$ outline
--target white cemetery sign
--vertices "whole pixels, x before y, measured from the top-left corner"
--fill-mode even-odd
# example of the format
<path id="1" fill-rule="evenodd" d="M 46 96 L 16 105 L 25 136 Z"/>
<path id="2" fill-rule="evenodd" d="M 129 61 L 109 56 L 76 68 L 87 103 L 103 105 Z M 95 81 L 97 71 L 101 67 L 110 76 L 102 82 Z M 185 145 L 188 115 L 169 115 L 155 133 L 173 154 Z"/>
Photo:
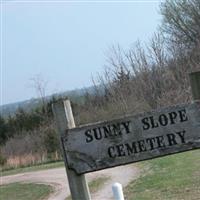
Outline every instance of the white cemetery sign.
<path id="1" fill-rule="evenodd" d="M 119 119 L 103 122 L 93 124 L 66 130 L 66 133 L 63 135 L 62 140 L 67 161 L 68 167 L 73 170 L 78 174 L 94 171 L 106 168 L 112 167 L 144 160 L 193 149 L 200 148 L 200 102 L 196 102 L 191 104 L 174 106 L 134 116 L 127 116 Z"/>

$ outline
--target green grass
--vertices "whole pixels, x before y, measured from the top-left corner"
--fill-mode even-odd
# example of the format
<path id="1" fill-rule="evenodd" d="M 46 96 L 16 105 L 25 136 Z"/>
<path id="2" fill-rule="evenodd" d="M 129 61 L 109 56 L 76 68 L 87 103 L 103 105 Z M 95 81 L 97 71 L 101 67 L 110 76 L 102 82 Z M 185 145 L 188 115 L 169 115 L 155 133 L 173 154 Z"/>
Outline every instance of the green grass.
<path id="1" fill-rule="evenodd" d="M 153 200 L 195 200 L 200 199 L 200 150 L 195 150 L 197 151 L 192 151 L 165 157 L 143 162 L 140 166 L 145 170 L 140 174 L 145 174 L 135 181 L 134 181 L 125 188 L 125 192 L 126 196 L 129 200 Z"/>
<path id="2" fill-rule="evenodd" d="M 53 190 L 51 186 L 40 184 L 35 184 L 29 183 L 31 184 L 11 183 L 13 184 L 4 185 L 0 186 L 0 199 L 5 200 L 41 200 L 47 198 L 50 193 L 54 191 Z"/>
<path id="3" fill-rule="evenodd" d="M 100 177 L 93 180 L 88 184 L 89 186 L 90 192 L 93 193 L 97 192 L 104 184 L 105 182 L 109 180 L 109 177 L 105 177 L 107 176 L 103 177 Z"/>
<path id="4" fill-rule="evenodd" d="M 58 161 L 60 162 L 55 162 L 44 164 L 43 164 L 32 166 L 19 168 L 6 170 L 2 171 L 0 171 L 0 175 L 2 176 L 13 175 L 15 174 L 28 172 L 35 171 L 50 169 L 55 168 L 64 167 L 64 162 L 62 161 Z"/>
<path id="5" fill-rule="evenodd" d="M 103 177 L 100 177 L 95 179 L 90 182 L 89 182 L 88 186 L 89 186 L 90 193 L 94 193 L 98 191 L 100 189 L 101 189 L 105 182 L 109 180 L 109 177 L 105 177 L 107 176 Z M 71 196 L 70 196 L 65 199 L 67 200 L 71 200 Z"/>

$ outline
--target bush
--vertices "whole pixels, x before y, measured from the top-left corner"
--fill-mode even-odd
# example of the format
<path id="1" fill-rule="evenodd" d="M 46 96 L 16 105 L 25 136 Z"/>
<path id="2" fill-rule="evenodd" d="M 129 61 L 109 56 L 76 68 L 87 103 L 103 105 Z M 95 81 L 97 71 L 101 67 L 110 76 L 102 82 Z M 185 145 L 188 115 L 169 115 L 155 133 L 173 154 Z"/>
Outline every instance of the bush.
<path id="1" fill-rule="evenodd" d="M 52 127 L 47 127 L 44 132 L 43 136 L 43 140 L 44 146 L 48 154 L 51 154 L 59 150 L 59 139 L 56 132 L 55 131 Z"/>
<path id="2" fill-rule="evenodd" d="M 6 159 L 0 152 L 0 166 L 4 166 L 5 165 L 7 160 Z"/>

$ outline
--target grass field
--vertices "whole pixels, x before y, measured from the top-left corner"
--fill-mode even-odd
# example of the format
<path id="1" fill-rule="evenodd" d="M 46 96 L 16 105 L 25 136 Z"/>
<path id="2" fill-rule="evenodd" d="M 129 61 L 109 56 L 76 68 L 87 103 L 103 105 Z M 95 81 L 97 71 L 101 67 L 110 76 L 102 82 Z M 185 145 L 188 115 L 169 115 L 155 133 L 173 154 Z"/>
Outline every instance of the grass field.
<path id="1" fill-rule="evenodd" d="M 46 199 L 51 192 L 53 192 L 53 190 L 51 186 L 49 186 L 41 184 L 35 184 L 29 183 L 31 184 L 11 183 L 13 184 L 4 185 L 0 186 L 0 199 L 5 200 L 39 200 Z"/>
<path id="2" fill-rule="evenodd" d="M 50 169 L 54 168 L 63 167 L 64 167 L 64 162 L 62 161 L 58 162 L 56 162 L 44 164 L 38 165 L 27 167 L 18 168 L 14 169 L 4 170 L 6 171 L 0 171 L 0 175 L 3 176 L 12 175 L 20 173 L 35 171 Z"/>
<path id="3" fill-rule="evenodd" d="M 142 170 L 140 178 L 132 182 L 125 188 L 124 193 L 128 200 L 188 200 L 200 200 L 200 150 L 196 150 L 183 153 L 156 159 L 139 163 L 138 165 Z M 24 172 L 34 171 L 53 168 L 60 167 L 64 167 L 63 162 L 55 162 L 57 163 L 52 163 L 30 167 L 11 170 L 2 172 L 2 175 L 9 175 Z M 100 178 L 93 181 L 89 183 L 90 191 L 93 192 L 96 190 L 100 189 L 106 180 Z M 15 187 L 11 184 L 7 186 L 2 186 L 0 188 L 1 189 L 0 194 L 5 195 L 5 187 L 9 190 L 10 187 Z M 8 199 L 0 196 L 0 199 Z M 26 199 L 32 200 L 26 196 L 25 200 Z M 19 187 L 20 189 L 20 184 L 15 188 Z"/>
<path id="4" fill-rule="evenodd" d="M 93 180 L 88 184 L 89 188 L 91 193 L 95 193 L 96 192 L 103 186 L 105 182 L 109 180 L 109 177 L 105 177 L 107 176 L 103 177 L 100 177 Z"/>
<path id="5" fill-rule="evenodd" d="M 126 196 L 129 200 L 176 200 L 200 200 L 200 150 L 195 150 L 197 151 L 192 151 L 165 157 L 143 162 L 139 164 L 143 169 L 142 176 L 138 179 L 132 182 L 129 186 L 125 188 L 125 192 Z"/>

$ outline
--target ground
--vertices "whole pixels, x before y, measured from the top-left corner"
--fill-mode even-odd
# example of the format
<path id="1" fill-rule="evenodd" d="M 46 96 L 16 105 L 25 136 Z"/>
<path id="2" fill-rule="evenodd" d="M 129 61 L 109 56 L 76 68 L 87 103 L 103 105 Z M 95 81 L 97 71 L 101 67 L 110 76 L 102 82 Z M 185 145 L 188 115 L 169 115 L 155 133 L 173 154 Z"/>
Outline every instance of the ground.
<path id="1" fill-rule="evenodd" d="M 51 194 L 48 200 L 63 200 L 68 196 L 70 195 L 67 178 L 65 170 L 65 168 L 55 168 L 57 169 L 42 170 L 42 171 L 22 173 L 14 175 L 1 177 L 0 185 L 2 184 L 6 184 L 15 182 L 30 183 L 42 183 L 53 186 L 55 190 L 55 192 Z M 86 174 L 86 178 L 88 182 L 89 182 L 99 177 L 109 177 L 109 178 L 105 183 L 101 189 L 91 195 L 92 199 L 95 200 L 100 200 L 104 199 L 109 200 L 113 199 L 112 196 L 112 184 L 116 182 L 117 182 L 121 183 L 123 187 L 127 186 L 129 182 L 135 179 L 139 176 L 139 171 L 138 167 L 135 166 L 137 165 L 124 165 L 126 166 L 122 166 L 108 169 Z"/>

